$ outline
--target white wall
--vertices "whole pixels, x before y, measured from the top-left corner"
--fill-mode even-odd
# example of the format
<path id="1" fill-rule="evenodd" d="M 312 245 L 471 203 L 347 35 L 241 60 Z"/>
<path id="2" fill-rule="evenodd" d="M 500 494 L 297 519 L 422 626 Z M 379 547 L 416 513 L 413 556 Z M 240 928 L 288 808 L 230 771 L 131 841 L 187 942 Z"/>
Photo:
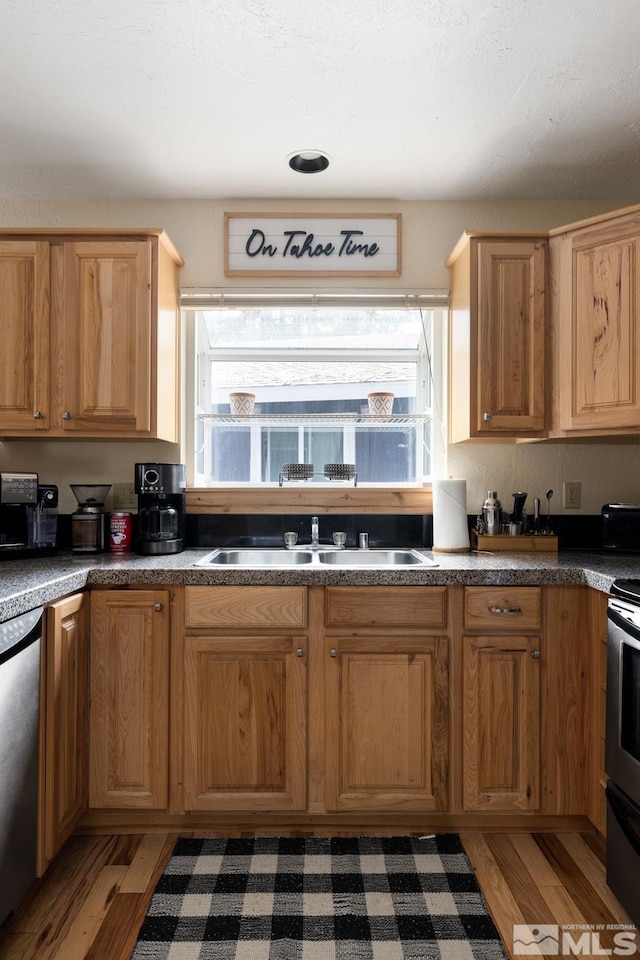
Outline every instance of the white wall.
<path id="1" fill-rule="evenodd" d="M 226 211 L 393 212 L 402 214 L 403 275 L 398 279 L 369 280 L 342 278 L 332 285 L 357 288 L 444 289 L 449 283 L 444 261 L 463 230 L 545 230 L 613 208 L 610 202 L 477 201 L 461 202 L 433 201 L 400 202 L 392 201 L 323 202 L 303 200 L 108 201 L 36 201 L 0 200 L 0 227 L 164 227 L 186 261 L 181 276 L 182 286 L 249 287 L 249 280 L 225 280 L 223 272 L 223 216 Z M 514 490 L 527 490 L 532 498 L 554 488 L 553 511 L 559 512 L 562 480 L 582 481 L 582 507 L 577 513 L 597 513 L 605 501 L 640 501 L 640 448 L 635 445 L 555 444 L 458 445 L 448 450 L 448 473 L 468 479 L 468 512 L 475 513 L 489 488 L 497 489 L 506 507 Z M 141 460 L 179 460 L 178 447 L 160 442 L 7 441 L 0 444 L 0 469 L 37 469 L 43 482 L 57 483 L 61 490 L 61 511 L 70 512 L 76 503 L 66 484 L 71 482 L 132 480 L 134 462 Z M 284 281 L 286 286 L 325 287 L 327 279 Z M 262 287 L 282 285 L 282 280 L 264 278 L 255 282 Z"/>
<path id="2" fill-rule="evenodd" d="M 467 479 L 467 507 L 469 515 L 478 513 L 489 489 L 496 490 L 504 508 L 509 511 L 513 503 L 512 494 L 518 491 L 527 491 L 526 511 L 532 514 L 534 497 L 540 497 L 546 510 L 545 492 L 552 488 L 551 514 L 599 514 L 603 504 L 609 502 L 640 502 L 640 447 L 636 444 L 574 444 L 553 442 L 549 444 L 487 445 L 461 444 L 448 447 L 448 474 Z M 562 482 L 578 480 L 581 484 L 581 506 L 579 510 L 562 508 Z"/>

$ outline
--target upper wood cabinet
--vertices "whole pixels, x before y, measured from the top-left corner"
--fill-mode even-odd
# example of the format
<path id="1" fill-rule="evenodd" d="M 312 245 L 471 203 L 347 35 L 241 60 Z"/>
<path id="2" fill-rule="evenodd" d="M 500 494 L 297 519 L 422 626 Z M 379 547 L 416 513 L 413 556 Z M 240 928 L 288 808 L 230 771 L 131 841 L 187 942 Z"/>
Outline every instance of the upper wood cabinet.
<path id="1" fill-rule="evenodd" d="M 0 365 L 3 375 L 0 390 L 0 436 L 152 437 L 172 441 L 178 440 L 179 339 L 178 334 L 178 267 L 183 263 L 164 232 L 90 232 L 20 236 L 0 232 L 0 313 L 6 345 Z"/>
<path id="2" fill-rule="evenodd" d="M 553 413 L 551 434 L 556 437 L 640 433 L 640 207 L 633 207 L 551 231 L 550 243 L 553 370 Z"/>
<path id="3" fill-rule="evenodd" d="M 546 426 L 545 409 L 546 265 L 547 241 L 543 236 L 478 234 L 464 233 L 446 262 L 450 269 L 449 386 L 449 442 L 474 439 L 543 437 Z"/>
<path id="4" fill-rule="evenodd" d="M 49 362 L 51 343 L 49 315 L 50 269 L 49 243 L 45 240 L 0 240 L 0 327 L 3 333 L 3 348 L 0 352 L 0 430 L 16 433 L 32 433 L 43 426 L 42 422 L 34 419 L 34 412 L 40 408 L 49 396 L 50 386 Z"/>

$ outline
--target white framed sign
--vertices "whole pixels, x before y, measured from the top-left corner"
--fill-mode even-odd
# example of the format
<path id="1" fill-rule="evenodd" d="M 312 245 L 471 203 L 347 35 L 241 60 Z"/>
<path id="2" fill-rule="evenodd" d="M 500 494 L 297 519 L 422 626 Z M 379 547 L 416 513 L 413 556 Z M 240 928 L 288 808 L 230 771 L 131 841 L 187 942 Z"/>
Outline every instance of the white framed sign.
<path id="1" fill-rule="evenodd" d="M 401 275 L 401 214 L 321 214 L 225 213 L 225 275 L 238 277 L 275 276 L 368 276 L 390 277 Z"/>

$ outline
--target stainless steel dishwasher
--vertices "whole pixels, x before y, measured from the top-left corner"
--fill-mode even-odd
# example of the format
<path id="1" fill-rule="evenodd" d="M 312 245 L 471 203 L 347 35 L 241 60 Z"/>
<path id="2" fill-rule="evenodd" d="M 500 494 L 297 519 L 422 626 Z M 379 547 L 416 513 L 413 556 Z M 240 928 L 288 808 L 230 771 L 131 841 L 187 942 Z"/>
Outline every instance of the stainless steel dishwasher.
<path id="1" fill-rule="evenodd" d="M 39 723 L 40 656 L 42 607 L 0 624 L 0 924 L 26 893 L 36 877 L 38 810 L 38 745 Z"/>

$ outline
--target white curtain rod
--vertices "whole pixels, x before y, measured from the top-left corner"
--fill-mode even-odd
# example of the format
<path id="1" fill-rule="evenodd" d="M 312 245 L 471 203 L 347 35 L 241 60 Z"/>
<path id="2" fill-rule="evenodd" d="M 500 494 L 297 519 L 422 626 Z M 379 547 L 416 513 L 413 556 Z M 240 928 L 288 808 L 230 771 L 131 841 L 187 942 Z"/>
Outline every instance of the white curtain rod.
<path id="1" fill-rule="evenodd" d="M 302 308 L 335 308 L 358 307 L 374 309 L 419 309 L 446 308 L 449 302 L 448 291 L 360 292 L 356 291 L 346 293 L 305 291 L 300 289 L 292 290 L 254 290 L 248 291 L 233 289 L 226 290 L 199 288 L 186 288 L 181 291 L 180 303 L 182 308 L 191 310 L 224 309 L 245 309 L 253 307 L 278 305 Z"/>

